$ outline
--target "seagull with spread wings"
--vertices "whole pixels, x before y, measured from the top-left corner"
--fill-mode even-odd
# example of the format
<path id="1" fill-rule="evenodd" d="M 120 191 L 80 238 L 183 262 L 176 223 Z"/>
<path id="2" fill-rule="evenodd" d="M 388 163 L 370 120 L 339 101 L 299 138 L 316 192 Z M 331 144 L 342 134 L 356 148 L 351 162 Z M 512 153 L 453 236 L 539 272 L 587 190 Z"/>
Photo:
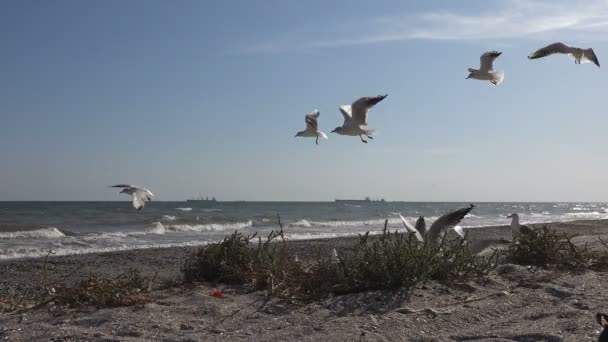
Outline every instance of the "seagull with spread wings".
<path id="1" fill-rule="evenodd" d="M 318 118 L 320 114 L 319 110 L 315 110 L 309 113 L 305 117 L 306 129 L 297 133 L 294 137 L 316 137 L 315 143 L 318 145 L 319 136 L 325 139 L 328 139 L 327 135 L 318 129 Z"/>
<path id="2" fill-rule="evenodd" d="M 566 54 L 573 58 L 576 64 L 587 63 L 593 63 L 597 66 L 600 67 L 599 61 L 592 48 L 585 49 L 573 47 L 568 46 L 560 42 L 557 42 L 544 47 L 536 51 L 527 57 L 530 59 L 537 59 L 545 57 L 550 55 L 557 54 Z"/>
<path id="3" fill-rule="evenodd" d="M 493 62 L 503 53 L 496 51 L 491 51 L 485 53 L 481 55 L 480 60 L 480 66 L 479 70 L 468 68 L 469 73 L 467 79 L 474 79 L 486 81 L 490 81 L 492 84 L 497 85 L 503 81 L 504 77 L 504 72 L 493 71 Z"/>
<path id="4" fill-rule="evenodd" d="M 141 210 L 145 205 L 146 201 L 151 201 L 154 194 L 149 190 L 145 188 L 134 185 L 122 184 L 118 184 L 109 187 L 119 188 L 123 188 L 119 193 L 124 193 L 128 195 L 132 195 L 133 199 L 133 205 L 137 210 Z"/>
<path id="5" fill-rule="evenodd" d="M 368 112 L 378 103 L 385 99 L 389 95 L 380 95 L 372 97 L 362 97 L 358 99 L 350 105 L 346 105 L 338 107 L 344 118 L 344 122 L 342 126 L 337 127 L 331 132 L 342 135 L 353 136 L 359 136 L 362 142 L 367 143 L 366 139 L 362 139 L 364 134 L 368 139 L 373 139 L 372 135 L 375 130 L 367 128 L 368 122 Z"/>
<path id="6" fill-rule="evenodd" d="M 407 231 L 413 233 L 420 242 L 429 241 L 432 243 L 436 243 L 441 237 L 443 233 L 449 229 L 454 229 L 459 236 L 464 237 L 464 233 L 463 228 L 458 225 L 470 211 L 475 207 L 472 203 L 469 207 L 461 208 L 440 216 L 427 230 L 424 217 L 420 217 L 414 226 L 405 218 L 400 213 L 399 215 L 401 220 Z"/>

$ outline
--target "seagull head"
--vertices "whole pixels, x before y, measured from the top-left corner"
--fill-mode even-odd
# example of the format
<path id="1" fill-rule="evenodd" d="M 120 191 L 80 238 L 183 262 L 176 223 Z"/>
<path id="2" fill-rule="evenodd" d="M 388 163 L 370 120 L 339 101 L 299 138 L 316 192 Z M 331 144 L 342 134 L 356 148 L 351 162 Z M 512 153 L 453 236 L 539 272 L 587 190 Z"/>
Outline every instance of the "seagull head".
<path id="1" fill-rule="evenodd" d="M 505 217 L 510 218 L 518 218 L 518 214 L 514 213 L 511 214 Z"/>
<path id="2" fill-rule="evenodd" d="M 343 130 L 344 129 L 340 126 L 336 127 L 333 131 L 332 129 L 331 133 L 336 133 L 341 134 L 341 133 Z"/>

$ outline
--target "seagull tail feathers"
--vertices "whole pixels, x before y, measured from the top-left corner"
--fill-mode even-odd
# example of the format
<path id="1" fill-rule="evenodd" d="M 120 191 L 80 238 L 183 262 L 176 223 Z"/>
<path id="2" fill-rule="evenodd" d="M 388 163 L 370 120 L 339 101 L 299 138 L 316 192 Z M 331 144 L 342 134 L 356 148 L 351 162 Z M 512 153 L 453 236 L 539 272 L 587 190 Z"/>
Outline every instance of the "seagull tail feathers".
<path id="1" fill-rule="evenodd" d="M 496 85 L 500 84 L 504 79 L 505 74 L 503 73 L 505 72 L 492 72 L 492 80 L 496 82 Z"/>
<path id="2" fill-rule="evenodd" d="M 376 132 L 377 131 L 373 129 L 369 129 L 365 126 L 360 126 L 360 128 L 364 131 L 366 135 L 373 136 Z"/>

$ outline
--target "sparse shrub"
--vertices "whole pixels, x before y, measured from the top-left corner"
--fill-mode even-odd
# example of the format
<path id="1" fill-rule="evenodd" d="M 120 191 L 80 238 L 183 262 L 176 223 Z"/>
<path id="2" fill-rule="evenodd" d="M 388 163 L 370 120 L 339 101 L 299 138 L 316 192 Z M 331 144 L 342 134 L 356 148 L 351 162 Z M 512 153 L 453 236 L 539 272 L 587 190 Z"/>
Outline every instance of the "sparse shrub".
<path id="1" fill-rule="evenodd" d="M 568 269 L 587 268 L 594 257 L 592 253 L 586 247 L 577 247 L 565 233 L 559 233 L 551 229 L 547 225 L 540 228 L 535 228 L 528 234 L 519 234 L 515 236 L 513 241 L 506 252 L 506 257 L 507 261 L 517 264 L 526 265 L 532 265 L 542 267 L 554 266 L 563 269 Z"/>
<path id="2" fill-rule="evenodd" d="M 75 307 L 85 305 L 89 305 L 101 307 L 112 307 L 133 305 L 139 303 L 146 302 L 146 298 L 141 294 L 148 291 L 152 279 L 142 276 L 140 272 L 136 270 L 130 270 L 125 273 L 113 278 L 101 275 L 94 274 L 72 286 L 61 284 L 55 288 L 54 302 Z"/>
<path id="3" fill-rule="evenodd" d="M 251 237 L 246 236 L 236 231 L 232 235 L 226 236 L 222 242 L 210 244 L 195 251 L 193 255 L 186 260 L 182 270 L 185 282 L 202 281 L 206 281 L 219 282 L 231 284 L 240 284 L 246 282 L 249 276 L 253 257 L 250 248 L 250 243 Z"/>
<path id="4" fill-rule="evenodd" d="M 422 243 L 415 239 L 413 235 L 387 231 L 386 225 L 381 235 L 374 242 L 369 242 L 369 234 L 360 236 L 360 240 L 350 253 L 344 253 L 337 270 L 339 277 L 339 282 L 336 286 L 341 292 L 350 292 L 374 289 L 394 289 L 413 286 L 421 281 L 430 280 L 465 279 L 486 274 L 497 265 L 495 256 L 489 258 L 477 256 L 471 253 L 463 240 L 457 240 L 446 242 L 445 238 L 440 244 L 428 243 Z"/>
<path id="5" fill-rule="evenodd" d="M 479 257 L 471 253 L 463 240 L 428 244 L 421 243 L 411 235 L 387 231 L 386 225 L 381 235 L 372 238 L 368 233 L 360 236 L 359 241 L 351 248 L 341 250 L 338 263 L 332 263 L 329 256 L 306 261 L 306 267 L 294 261 L 294 256 L 287 248 L 282 229 L 272 232 L 264 239 L 258 237 L 256 246 L 251 242 L 251 238 L 236 232 L 219 243 L 206 246 L 193 253 L 186 261 L 183 268 L 185 282 L 208 281 L 243 284 L 254 290 L 268 290 L 270 294 L 286 298 L 307 300 L 321 297 L 331 293 L 346 293 L 377 289 L 389 289 L 408 288 L 421 281 L 428 280 L 464 279 L 487 274 L 496 264 L 496 258 Z"/>
<path id="6" fill-rule="evenodd" d="M 254 290 L 267 290 L 271 293 L 278 294 L 285 292 L 289 288 L 295 288 L 302 275 L 302 269 L 298 263 L 293 262 L 293 256 L 287 251 L 282 226 L 280 230 L 270 232 L 266 238 L 258 237 L 255 245 L 251 242 L 256 236 L 246 236 L 236 231 L 219 243 L 215 243 L 199 249 L 186 260 L 182 269 L 185 282 L 204 281 L 209 281 L 230 284 L 243 284 Z"/>

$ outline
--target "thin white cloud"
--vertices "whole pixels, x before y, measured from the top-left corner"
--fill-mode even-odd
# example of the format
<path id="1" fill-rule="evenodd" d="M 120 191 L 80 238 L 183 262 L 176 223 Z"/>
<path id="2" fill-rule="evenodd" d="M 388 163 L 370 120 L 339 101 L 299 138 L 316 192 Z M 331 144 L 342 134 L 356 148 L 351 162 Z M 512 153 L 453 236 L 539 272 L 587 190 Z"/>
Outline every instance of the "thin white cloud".
<path id="1" fill-rule="evenodd" d="M 469 40 L 526 39 L 545 40 L 552 39 L 586 41 L 605 41 L 608 34 L 608 0 L 588 0 L 581 2 L 558 0 L 509 0 L 499 3 L 503 6 L 490 9 L 485 9 L 477 13 L 461 13 L 441 11 L 370 18 L 350 27 L 343 29 L 341 33 L 334 30 L 329 38 L 324 34 L 318 32 L 310 37 L 288 35 L 277 37 L 270 41 L 253 47 L 250 51 L 285 51 L 295 49 L 305 49 L 350 46 L 409 40 Z M 313 36 L 324 37 L 318 40 Z"/>

